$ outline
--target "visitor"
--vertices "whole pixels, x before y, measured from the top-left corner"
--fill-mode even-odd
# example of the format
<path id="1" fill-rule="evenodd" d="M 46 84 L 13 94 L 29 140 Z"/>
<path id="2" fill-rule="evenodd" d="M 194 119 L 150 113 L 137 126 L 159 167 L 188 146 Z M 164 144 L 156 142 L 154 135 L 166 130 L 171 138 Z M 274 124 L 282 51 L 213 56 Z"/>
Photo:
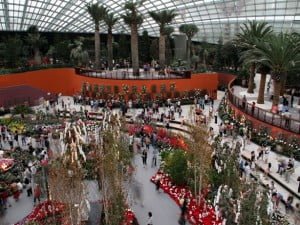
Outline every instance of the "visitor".
<path id="1" fill-rule="evenodd" d="M 278 159 L 278 169 L 276 173 L 279 173 L 281 176 L 285 170 L 285 169 L 287 165 L 286 160 L 282 158 L 280 159 Z"/>
<path id="2" fill-rule="evenodd" d="M 219 125 L 219 133 L 220 137 L 222 137 L 224 132 L 224 127 L 222 121 Z"/>
<path id="3" fill-rule="evenodd" d="M 255 151 L 251 151 L 251 158 L 250 162 L 251 160 L 251 166 L 250 164 L 251 168 L 254 168 L 255 156 Z"/>
<path id="4" fill-rule="evenodd" d="M 296 225 L 300 225 L 300 204 L 298 203 L 297 202 L 294 212 L 294 224 Z"/>
<path id="5" fill-rule="evenodd" d="M 264 150 L 263 146 L 260 146 L 257 151 L 258 151 L 258 155 L 257 159 L 258 161 L 261 157 L 262 161 L 264 158 Z"/>
<path id="6" fill-rule="evenodd" d="M 153 219 L 152 212 L 148 212 L 148 216 L 147 225 L 153 225 Z"/>
<path id="7" fill-rule="evenodd" d="M 4 209 L 7 209 L 7 206 L 11 207 L 11 203 L 10 205 L 8 198 L 9 198 L 9 191 L 6 189 L 4 189 L 4 190 L 0 192 L 0 199 L 2 200 L 2 204 Z"/>
<path id="8" fill-rule="evenodd" d="M 267 179 L 268 179 L 269 174 L 270 174 L 271 167 L 272 165 L 270 161 L 267 165 L 267 167 L 265 171 L 266 180 Z"/>
<path id="9" fill-rule="evenodd" d="M 145 168 L 147 164 L 147 151 L 144 147 L 142 154 L 142 158 L 143 166 Z"/>
<path id="10" fill-rule="evenodd" d="M 292 204 L 293 204 L 293 196 L 289 195 L 285 204 L 285 207 L 286 213 L 287 215 L 290 211 L 293 212 L 294 212 L 294 208 Z"/>
<path id="11" fill-rule="evenodd" d="M 154 147 L 153 150 L 153 154 L 152 158 L 151 167 L 156 167 L 157 165 L 157 159 L 158 151 L 156 147 Z"/>
<path id="12" fill-rule="evenodd" d="M 215 124 L 219 123 L 218 122 L 218 111 L 216 109 L 214 116 Z"/>
<path id="13" fill-rule="evenodd" d="M 186 220 L 184 216 L 180 215 L 180 217 L 178 221 L 179 225 L 185 225 L 186 224 Z"/>
<path id="14" fill-rule="evenodd" d="M 256 103 L 254 102 L 252 102 L 251 111 L 251 115 L 254 116 L 255 108 Z"/>
<path id="15" fill-rule="evenodd" d="M 181 216 L 184 217 L 185 217 L 185 216 L 187 210 L 188 200 L 185 196 L 181 205 Z"/>
<path id="16" fill-rule="evenodd" d="M 271 86 L 271 79 L 267 84 L 267 92 L 269 95 L 269 93 Z"/>
<path id="17" fill-rule="evenodd" d="M 244 95 L 242 101 L 242 109 L 245 110 L 246 110 L 246 106 L 247 100 L 246 95 Z"/>
<path id="18" fill-rule="evenodd" d="M 151 141 L 148 135 L 145 137 L 145 144 L 148 152 L 149 148 L 150 150 L 150 145 Z"/>
<path id="19" fill-rule="evenodd" d="M 273 190 L 275 191 L 272 193 L 273 211 L 274 209 L 274 211 L 278 209 L 279 204 L 283 198 L 282 193 L 281 195 L 278 191 L 277 193 L 277 190 Z"/>
<path id="20" fill-rule="evenodd" d="M 269 155 L 271 147 L 269 146 L 267 146 L 263 149 L 265 149 L 264 156 L 265 154 L 265 158 L 264 162 L 267 163 L 268 163 L 269 159 Z"/>
<path id="21" fill-rule="evenodd" d="M 182 109 L 179 105 L 178 111 L 178 115 L 180 119 L 182 114 Z"/>
<path id="22" fill-rule="evenodd" d="M 272 194 L 274 192 L 275 188 L 275 184 L 273 180 L 272 180 L 269 186 L 269 188 Z"/>
<path id="23" fill-rule="evenodd" d="M 205 94 L 204 99 L 204 104 L 207 105 L 208 103 L 209 98 L 208 94 Z"/>
<path id="24" fill-rule="evenodd" d="M 243 177 L 244 169 L 244 160 L 241 158 L 240 157 L 239 164 L 239 174 L 241 178 Z"/>
<path id="25" fill-rule="evenodd" d="M 160 187 L 161 175 L 157 175 L 155 179 L 155 181 L 156 191 L 159 192 Z"/>
<path id="26" fill-rule="evenodd" d="M 290 128 L 291 114 L 289 112 L 285 112 L 284 114 L 285 122 L 285 128 L 289 129 Z"/>
<path id="27" fill-rule="evenodd" d="M 300 177 L 299 175 L 297 179 L 298 185 L 298 193 L 300 193 Z"/>
<path id="28" fill-rule="evenodd" d="M 214 99 L 215 98 L 211 97 L 210 96 L 211 106 L 214 107 Z"/>
<path id="29" fill-rule="evenodd" d="M 210 122 L 213 117 L 213 109 L 210 105 L 209 110 L 209 120 Z"/>
<path id="30" fill-rule="evenodd" d="M 34 204 L 35 206 L 37 199 L 40 204 L 41 191 L 41 189 L 39 185 L 39 184 L 36 184 L 34 190 Z"/>
<path id="31" fill-rule="evenodd" d="M 292 109 L 293 107 L 294 99 L 295 89 L 292 89 L 291 98 L 290 103 Z"/>
<path id="32" fill-rule="evenodd" d="M 243 168 L 244 174 L 244 179 L 246 183 L 248 183 L 250 179 L 250 173 L 251 169 L 250 166 L 247 161 L 246 161 Z"/>
<path id="33" fill-rule="evenodd" d="M 291 174 L 294 172 L 294 166 L 291 160 L 290 159 L 285 170 L 285 179 L 288 184 L 290 181 Z"/>

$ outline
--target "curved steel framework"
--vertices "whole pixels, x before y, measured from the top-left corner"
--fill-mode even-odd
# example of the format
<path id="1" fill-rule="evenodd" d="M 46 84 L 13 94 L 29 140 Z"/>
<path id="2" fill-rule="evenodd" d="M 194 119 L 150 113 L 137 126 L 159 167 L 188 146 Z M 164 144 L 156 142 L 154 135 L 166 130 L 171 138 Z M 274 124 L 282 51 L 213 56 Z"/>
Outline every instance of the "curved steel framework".
<path id="1" fill-rule="evenodd" d="M 175 28 L 185 23 L 194 23 L 199 27 L 199 31 L 194 39 L 200 41 L 217 42 L 221 36 L 225 41 L 231 39 L 239 30 L 240 24 L 249 20 L 265 21 L 269 23 L 273 26 L 275 31 L 300 31 L 300 0 L 146 0 L 138 10 L 144 15 L 144 22 L 140 28 L 140 31 L 147 30 L 149 35 L 158 36 L 159 34 L 158 26 L 148 15 L 147 11 L 159 11 L 165 9 L 175 9 L 178 14 L 173 25 Z M 0 29 L 4 31 L 24 31 L 31 25 L 37 25 L 41 31 L 72 32 L 93 32 L 94 26 L 92 21 L 86 10 L 86 3 L 97 2 L 85 0 L 0 0 Z M 99 3 L 104 5 L 112 12 L 118 15 L 123 13 L 123 7 L 125 0 L 98 0 Z M 115 26 L 114 33 L 129 33 L 129 29 L 120 18 L 119 23 Z M 106 32 L 106 27 L 102 26 L 101 32 Z"/>

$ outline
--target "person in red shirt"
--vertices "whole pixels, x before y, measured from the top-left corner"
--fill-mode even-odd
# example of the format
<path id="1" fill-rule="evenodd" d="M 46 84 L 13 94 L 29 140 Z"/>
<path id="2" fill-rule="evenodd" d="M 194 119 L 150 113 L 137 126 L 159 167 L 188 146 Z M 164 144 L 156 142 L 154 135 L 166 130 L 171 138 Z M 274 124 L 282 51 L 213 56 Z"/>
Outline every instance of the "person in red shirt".
<path id="1" fill-rule="evenodd" d="M 36 201 L 37 199 L 40 204 L 41 190 L 41 189 L 39 185 L 40 184 L 36 184 L 35 188 L 34 189 L 34 204 L 36 204 Z"/>

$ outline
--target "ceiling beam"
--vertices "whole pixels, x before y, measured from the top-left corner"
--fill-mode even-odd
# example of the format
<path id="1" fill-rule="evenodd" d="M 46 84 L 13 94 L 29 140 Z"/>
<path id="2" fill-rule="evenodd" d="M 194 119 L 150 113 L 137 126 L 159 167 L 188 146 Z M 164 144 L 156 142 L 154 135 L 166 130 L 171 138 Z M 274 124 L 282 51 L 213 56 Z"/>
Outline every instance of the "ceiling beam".
<path id="1" fill-rule="evenodd" d="M 28 4 L 28 0 L 26 0 L 24 6 L 23 12 L 21 20 L 20 29 L 21 31 L 23 29 L 25 16 L 27 10 Z"/>
<path id="2" fill-rule="evenodd" d="M 73 1 L 69 1 L 62 9 L 55 17 L 52 21 L 50 21 L 51 23 L 56 24 L 57 24 L 57 23 L 60 19 L 62 16 L 66 14 L 67 10 L 71 10 L 69 9 L 74 5 Z M 47 31 L 51 30 L 51 28 L 50 23 L 45 29 L 45 30 L 49 30 Z"/>
<path id="3" fill-rule="evenodd" d="M 6 30 L 10 30 L 9 14 L 8 5 L 8 4 L 7 0 L 3 0 L 4 17 L 6 28 Z"/>

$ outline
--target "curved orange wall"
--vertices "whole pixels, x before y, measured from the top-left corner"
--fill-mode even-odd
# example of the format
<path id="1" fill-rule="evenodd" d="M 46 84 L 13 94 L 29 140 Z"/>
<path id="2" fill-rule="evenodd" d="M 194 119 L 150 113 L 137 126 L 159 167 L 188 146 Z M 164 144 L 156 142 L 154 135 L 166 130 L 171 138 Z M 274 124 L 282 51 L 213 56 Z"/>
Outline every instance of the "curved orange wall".
<path id="1" fill-rule="evenodd" d="M 159 93 L 161 83 L 166 85 L 168 91 L 171 83 L 175 83 L 176 89 L 178 91 L 184 91 L 194 89 L 207 89 L 212 95 L 217 89 L 221 74 L 213 73 L 193 74 L 191 79 L 146 80 L 117 80 L 93 78 L 77 75 L 75 74 L 75 70 L 71 68 L 60 68 L 58 69 L 48 69 L 15 74 L 4 75 L 0 75 L 0 87 L 4 87 L 22 85 L 27 85 L 35 87 L 51 93 L 61 93 L 64 95 L 71 95 L 80 91 L 83 83 L 87 82 L 90 84 L 94 84 L 112 86 L 119 86 L 121 91 L 122 85 L 126 84 L 130 86 L 137 86 L 139 92 L 144 84 L 149 92 L 152 85 L 157 85 L 157 89 Z M 226 80 L 231 77 L 227 75 L 223 75 L 226 76 Z"/>
<path id="2" fill-rule="evenodd" d="M 33 71 L 22 73 L 13 74 L 5 75 L 0 75 L 0 87 L 4 87 L 22 85 L 27 85 L 35 87 L 43 90 L 47 92 L 56 93 L 71 94 L 75 85 L 73 77 L 74 77 L 74 70 L 70 68 L 64 69 L 49 69 L 43 70 Z"/>

